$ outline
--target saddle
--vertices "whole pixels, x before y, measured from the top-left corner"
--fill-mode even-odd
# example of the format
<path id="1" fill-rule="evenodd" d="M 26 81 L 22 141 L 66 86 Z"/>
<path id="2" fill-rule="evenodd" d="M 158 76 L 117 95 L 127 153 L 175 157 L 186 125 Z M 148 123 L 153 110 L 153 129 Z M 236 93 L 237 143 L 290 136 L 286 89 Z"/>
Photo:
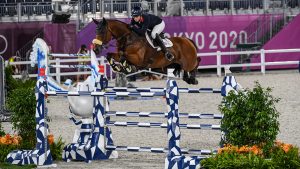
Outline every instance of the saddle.
<path id="1" fill-rule="evenodd" d="M 157 49 L 157 51 L 160 51 L 161 49 L 159 45 L 158 47 L 158 45 L 153 42 L 155 42 L 153 38 L 151 36 L 151 32 L 149 31 L 148 30 L 145 34 L 145 36 L 147 40 L 147 41 L 150 45 L 152 47 L 155 49 Z M 165 37 L 163 31 L 161 34 L 160 32 L 160 37 L 161 37 L 164 44 L 167 48 L 172 47 L 173 45 L 172 41 Z"/>

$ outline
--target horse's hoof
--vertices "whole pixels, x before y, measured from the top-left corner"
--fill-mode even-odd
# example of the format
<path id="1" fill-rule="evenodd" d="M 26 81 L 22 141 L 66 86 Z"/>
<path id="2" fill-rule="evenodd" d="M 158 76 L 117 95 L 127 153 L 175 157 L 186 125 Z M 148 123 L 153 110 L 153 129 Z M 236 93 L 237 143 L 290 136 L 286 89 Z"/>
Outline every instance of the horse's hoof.
<path id="1" fill-rule="evenodd" d="M 122 66 L 121 68 L 120 66 L 121 70 L 120 72 L 124 73 L 126 75 L 132 73 L 128 71 L 128 69 Z"/>
<path id="2" fill-rule="evenodd" d="M 198 80 L 194 79 L 194 80 L 193 84 L 196 85 L 198 84 Z"/>
<path id="3" fill-rule="evenodd" d="M 124 72 L 127 74 L 129 74 L 133 73 L 137 71 L 136 67 L 131 65 L 126 66 L 128 67 L 123 67 Z"/>
<path id="4" fill-rule="evenodd" d="M 190 79 L 186 78 L 183 78 L 183 82 L 184 81 L 188 84 L 190 84 Z"/>
<path id="5" fill-rule="evenodd" d="M 198 84 L 198 80 L 194 78 L 193 78 L 189 79 L 190 84 L 189 82 L 189 84 L 196 85 Z"/>
<path id="6" fill-rule="evenodd" d="M 197 85 L 198 84 L 198 80 L 196 79 L 184 78 L 183 80 L 187 83 L 193 85 Z"/>

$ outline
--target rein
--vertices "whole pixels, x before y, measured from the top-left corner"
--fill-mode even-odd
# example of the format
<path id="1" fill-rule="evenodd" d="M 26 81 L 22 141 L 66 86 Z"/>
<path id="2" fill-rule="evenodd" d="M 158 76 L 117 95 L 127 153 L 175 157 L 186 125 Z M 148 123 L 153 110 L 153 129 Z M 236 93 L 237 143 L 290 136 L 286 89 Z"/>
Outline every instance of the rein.
<path id="1" fill-rule="evenodd" d="M 132 32 L 130 32 L 126 33 L 118 38 L 116 38 L 116 37 L 113 33 L 113 32 L 109 26 L 108 24 L 107 26 L 108 30 L 112 35 L 112 37 L 118 41 L 127 36 Z"/>
<path id="2" fill-rule="evenodd" d="M 121 36 L 117 38 L 115 34 L 114 36 L 114 34 L 110 27 L 107 25 L 107 28 L 108 30 L 111 34 L 114 40 L 115 38 L 117 42 L 121 40 L 129 35 L 130 35 L 131 32 L 126 33 Z M 111 46 L 113 47 L 117 47 L 116 46 L 108 43 L 104 45 L 103 46 L 102 44 L 103 48 L 107 48 Z"/>

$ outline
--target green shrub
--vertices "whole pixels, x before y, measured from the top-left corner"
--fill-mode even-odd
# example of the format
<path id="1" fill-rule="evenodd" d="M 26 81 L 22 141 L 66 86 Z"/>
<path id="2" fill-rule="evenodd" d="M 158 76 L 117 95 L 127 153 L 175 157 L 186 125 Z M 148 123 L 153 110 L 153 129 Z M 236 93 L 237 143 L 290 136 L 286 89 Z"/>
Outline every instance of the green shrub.
<path id="1" fill-rule="evenodd" d="M 256 155 L 253 151 L 249 149 L 245 151 L 240 148 L 233 146 L 226 147 L 219 149 L 218 153 L 212 157 L 205 159 L 201 161 L 201 165 L 202 169 L 241 169 L 239 168 L 246 169 L 300 169 L 300 158 L 298 152 L 298 148 L 294 147 L 289 144 L 285 144 L 281 143 L 280 145 L 275 145 L 271 148 L 270 155 L 271 158 L 266 158 L 261 154 L 257 153 Z"/>
<path id="2" fill-rule="evenodd" d="M 7 66 L 5 69 L 5 80 L 6 84 L 5 85 L 8 96 L 9 96 L 12 91 L 18 88 L 31 88 L 35 86 L 36 82 L 36 80 L 34 79 L 29 79 L 25 81 L 23 81 L 19 79 L 14 79 L 12 75 L 13 75 L 13 70 L 11 66 Z"/>
<path id="3" fill-rule="evenodd" d="M 13 144 L 8 145 L 0 144 L 0 163 L 5 162 L 6 160 L 7 155 L 14 150 L 20 149 L 20 145 L 11 145 Z"/>
<path id="4" fill-rule="evenodd" d="M 35 136 L 35 129 L 36 125 L 35 120 L 35 110 L 36 104 L 34 90 L 33 90 L 35 86 L 36 80 L 30 79 L 23 81 L 19 79 L 14 79 L 12 75 L 13 75 L 13 70 L 11 66 L 7 66 L 5 69 L 6 86 L 7 94 L 7 102 L 6 100 L 8 110 L 12 113 L 11 120 L 14 128 L 19 134 L 23 139 L 23 144 L 27 147 L 34 147 L 36 141 Z M 1 136 L 1 129 L 0 134 Z"/>
<path id="5" fill-rule="evenodd" d="M 5 134 L 5 133 L 2 127 L 1 120 L 0 123 L 0 136 L 6 135 Z"/>
<path id="6" fill-rule="evenodd" d="M 279 114 L 274 105 L 280 100 L 271 96 L 271 88 L 263 89 L 257 81 L 253 90 L 246 89 L 245 91 L 241 91 L 236 94 L 234 92 L 230 92 L 228 96 L 224 98 L 223 103 L 219 107 L 220 111 L 225 115 L 221 122 L 221 129 L 226 133 L 221 143 L 224 147 L 219 149 L 217 154 L 210 158 L 205 159 L 200 162 L 203 169 L 254 169 L 296 169 L 300 168 L 300 159 L 298 149 L 289 144 L 277 142 L 274 143 L 279 130 L 279 124 L 278 120 Z"/>
<path id="7" fill-rule="evenodd" d="M 62 160 L 62 153 L 64 146 L 65 143 L 62 141 L 62 137 L 60 136 L 57 141 L 52 144 L 50 144 L 50 148 L 51 154 L 53 158 L 53 160 Z"/>
<path id="8" fill-rule="evenodd" d="M 8 109 L 12 112 L 11 119 L 11 121 L 13 125 L 13 127 L 23 139 L 24 145 L 27 141 L 30 145 L 34 146 L 36 141 L 35 136 L 36 138 L 35 129 L 36 125 L 35 118 L 35 113 L 36 101 L 34 92 L 33 88 L 18 88 L 14 90 L 13 90 L 8 98 L 7 105 Z"/>
<path id="9" fill-rule="evenodd" d="M 14 89 L 18 88 L 19 85 L 17 80 L 13 78 L 13 70 L 11 66 L 7 66 L 5 69 L 5 83 L 6 83 L 5 85 L 8 96 L 12 90 L 13 91 Z"/>
<path id="10" fill-rule="evenodd" d="M 12 144 L 1 144 L 0 142 L 0 163 L 3 162 L 5 162 L 7 155 L 14 150 L 22 149 L 25 150 L 31 150 L 35 148 L 35 147 L 31 146 L 33 145 L 27 141 L 24 142 L 23 139 L 20 144 L 16 145 Z M 65 143 L 62 141 L 62 137 L 60 136 L 57 141 L 50 144 L 50 148 L 51 154 L 53 158 L 53 160 L 62 160 L 62 153 L 64 146 Z M 35 138 L 34 139 L 35 141 Z"/>
<path id="11" fill-rule="evenodd" d="M 256 145 L 263 146 L 265 154 L 272 147 L 277 135 L 279 131 L 279 121 L 278 123 L 279 112 L 276 110 L 275 105 L 280 99 L 274 97 L 270 94 L 272 90 L 271 88 L 263 89 L 257 81 L 253 90 L 247 89 L 244 91 L 239 91 L 238 94 L 234 94 L 234 92 L 230 92 L 228 96 L 224 97 L 223 103 L 219 106 L 219 110 L 225 115 L 221 122 L 221 130 L 226 134 L 221 142 L 221 145 L 226 144 L 230 144 L 239 146 L 248 145 Z"/>
<path id="12" fill-rule="evenodd" d="M 36 165 L 27 165 L 21 166 L 13 164 L 5 163 L 0 163 L 0 168 L 3 169 L 32 169 L 36 168 Z"/>
<path id="13" fill-rule="evenodd" d="M 300 167 L 300 158 L 298 153 L 299 149 L 298 148 L 288 144 L 283 144 L 283 143 L 279 146 L 274 146 L 271 151 L 271 157 L 273 164 L 274 168 L 279 169 L 283 169 L 281 168 L 288 169 L 299 169 Z"/>
<path id="14" fill-rule="evenodd" d="M 269 161 L 264 160 L 262 157 L 254 155 L 253 153 L 245 154 L 241 154 L 234 152 L 228 152 L 220 154 L 213 156 L 215 157 L 208 158 L 201 161 L 201 167 L 204 169 L 266 169 L 271 165 Z"/>
<path id="15" fill-rule="evenodd" d="M 34 149 L 32 145 L 32 144 L 27 141 L 24 142 L 21 137 L 16 135 L 12 136 L 8 134 L 4 135 L 6 136 L 0 137 L 0 163 L 5 161 L 6 158 L 8 154 L 14 150 L 21 149 L 26 150 L 30 150 Z M 61 160 L 62 158 L 62 152 L 64 145 L 64 141 L 63 143 L 61 135 L 55 143 L 54 138 L 52 134 L 50 135 L 48 135 L 48 142 L 50 145 L 50 150 L 54 161 L 55 160 Z"/>

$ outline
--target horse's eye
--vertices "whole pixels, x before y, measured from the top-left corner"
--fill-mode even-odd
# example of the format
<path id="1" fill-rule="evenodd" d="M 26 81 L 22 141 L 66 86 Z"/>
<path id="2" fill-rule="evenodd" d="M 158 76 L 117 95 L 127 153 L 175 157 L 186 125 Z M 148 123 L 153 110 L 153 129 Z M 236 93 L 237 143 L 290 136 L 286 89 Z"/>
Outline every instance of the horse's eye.
<path id="1" fill-rule="evenodd" d="M 104 34 L 105 33 L 105 29 L 103 28 L 101 28 L 100 31 L 100 33 Z"/>
<path id="2" fill-rule="evenodd" d="M 103 31 L 103 27 L 99 26 L 97 26 L 96 31 L 97 34 L 103 34 L 104 30 Z"/>

